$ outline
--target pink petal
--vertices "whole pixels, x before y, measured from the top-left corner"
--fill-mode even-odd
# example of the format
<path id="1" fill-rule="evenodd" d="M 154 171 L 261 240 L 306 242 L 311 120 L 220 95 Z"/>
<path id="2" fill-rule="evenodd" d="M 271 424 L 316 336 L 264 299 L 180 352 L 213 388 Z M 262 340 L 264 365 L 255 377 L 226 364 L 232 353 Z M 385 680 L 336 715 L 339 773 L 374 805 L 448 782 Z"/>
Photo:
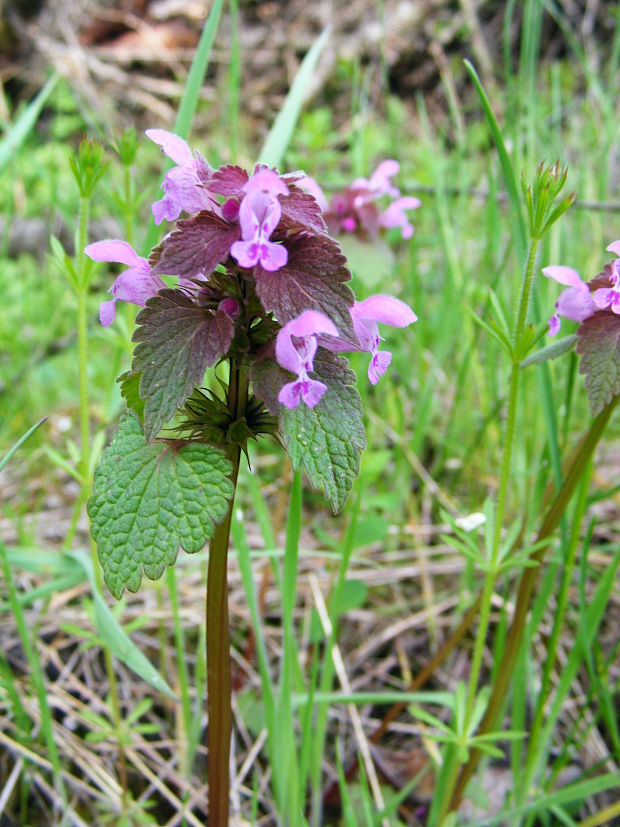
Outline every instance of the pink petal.
<path id="1" fill-rule="evenodd" d="M 114 298 L 112 301 L 104 302 L 100 305 L 99 316 L 102 326 L 107 327 L 113 322 L 116 312 L 116 303 Z"/>
<path id="2" fill-rule="evenodd" d="M 551 278 L 564 285 L 570 287 L 583 290 L 588 290 L 587 285 L 583 282 L 578 273 L 575 269 L 566 266 L 558 265 L 554 265 L 543 268 L 542 271 L 546 277 Z"/>
<path id="3" fill-rule="evenodd" d="M 312 408 L 316 406 L 324 394 L 327 390 L 327 385 L 316 380 L 306 380 L 302 385 L 302 396 L 303 400 L 308 406 Z"/>
<path id="4" fill-rule="evenodd" d="M 281 389 L 278 395 L 278 401 L 290 409 L 292 409 L 298 406 L 300 400 L 302 388 L 302 384 L 299 380 L 297 381 L 285 384 Z"/>
<path id="5" fill-rule="evenodd" d="M 124 264 L 128 266 L 134 266 L 138 265 L 142 262 L 146 262 L 146 259 L 141 258 L 126 241 L 118 240 L 103 240 L 87 246 L 84 251 L 92 260 L 100 262 L 116 262 Z"/>
<path id="6" fill-rule="evenodd" d="M 254 191 L 246 195 L 241 203 L 239 214 L 239 218 L 242 230 L 242 236 L 245 241 L 255 237 L 259 230 L 263 238 L 268 239 L 271 234 L 277 226 L 281 217 L 281 207 L 278 199 L 261 191 Z"/>
<path id="7" fill-rule="evenodd" d="M 596 310 L 596 304 L 595 299 L 588 290 L 584 291 L 582 289 L 570 287 L 562 291 L 555 304 L 556 313 L 570 320 L 580 322 L 592 315 Z M 595 291 L 598 292 L 606 292 L 604 291 Z"/>
<path id="8" fill-rule="evenodd" d="M 180 215 L 181 209 L 177 206 L 165 195 L 164 198 L 152 204 L 152 211 L 156 225 L 160 225 L 164 220 L 173 221 Z"/>
<path id="9" fill-rule="evenodd" d="M 271 169 L 264 167 L 260 167 L 252 176 L 243 187 L 244 192 L 249 193 L 253 191 L 260 191 L 273 196 L 281 195 L 285 196 L 289 194 L 289 189 L 278 173 Z"/>
<path id="10" fill-rule="evenodd" d="M 371 177 L 371 182 L 376 175 L 379 178 L 388 178 L 397 174 L 400 169 L 400 163 L 393 159 L 386 159 L 380 163 Z"/>
<path id="11" fill-rule="evenodd" d="M 259 260 L 263 269 L 270 272 L 274 272 L 286 265 L 288 261 L 288 252 L 285 246 L 267 241 L 260 245 Z"/>
<path id="12" fill-rule="evenodd" d="M 377 294 L 370 297 L 361 302 L 356 302 L 351 310 L 352 316 L 362 319 L 366 319 L 399 327 L 404 327 L 418 320 L 416 314 L 403 302 L 393 296 Z"/>
<path id="13" fill-rule="evenodd" d="M 368 375 L 370 382 L 374 385 L 378 383 L 380 377 L 385 374 L 392 360 L 392 353 L 388 351 L 382 351 L 373 355 L 369 364 L 368 371 Z"/>
<path id="14" fill-rule="evenodd" d="M 254 241 L 242 241 L 238 240 L 233 243 L 230 250 L 230 254 L 235 259 L 241 267 L 248 268 L 252 268 L 258 263 L 259 257 L 259 245 Z"/>
<path id="15" fill-rule="evenodd" d="M 595 290 L 592 295 L 592 299 L 596 307 L 603 309 L 609 307 L 613 300 L 613 296 L 614 290 L 610 288 L 603 288 Z"/>
<path id="16" fill-rule="evenodd" d="M 121 273 L 113 283 L 112 290 L 115 299 L 129 302 L 140 306 L 144 306 L 149 298 L 157 295 L 158 291 L 166 286 L 162 279 L 157 276 L 153 276 L 149 273 L 132 268 Z"/>
<path id="17" fill-rule="evenodd" d="M 300 337 L 311 335 L 324 334 L 338 336 L 338 331 L 331 319 L 319 311 L 309 309 L 304 311 L 296 318 L 288 322 L 281 330 L 287 330 L 289 335 L 294 335 Z"/>
<path id="18" fill-rule="evenodd" d="M 147 137 L 161 147 L 162 151 L 177 164 L 182 165 L 192 162 L 193 158 L 191 150 L 186 141 L 173 133 L 160 129 L 150 129 L 145 132 Z"/>
<path id="19" fill-rule="evenodd" d="M 548 320 L 549 330 L 549 336 L 555 336 L 559 332 L 561 324 L 560 319 L 557 313 Z"/>
<path id="20" fill-rule="evenodd" d="M 311 365 L 317 346 L 316 335 L 323 334 L 337 336 L 338 332 L 332 321 L 322 313 L 312 310 L 306 310 L 301 315 L 285 324 L 279 332 L 276 341 L 276 359 L 280 365 L 294 373 L 299 373 L 304 369 L 312 369 L 306 365 Z M 293 344 L 292 336 L 305 340 L 304 354 Z"/>
<path id="21" fill-rule="evenodd" d="M 614 253 L 619 256 L 620 256 L 620 240 L 614 242 L 607 247 L 606 250 Z"/>

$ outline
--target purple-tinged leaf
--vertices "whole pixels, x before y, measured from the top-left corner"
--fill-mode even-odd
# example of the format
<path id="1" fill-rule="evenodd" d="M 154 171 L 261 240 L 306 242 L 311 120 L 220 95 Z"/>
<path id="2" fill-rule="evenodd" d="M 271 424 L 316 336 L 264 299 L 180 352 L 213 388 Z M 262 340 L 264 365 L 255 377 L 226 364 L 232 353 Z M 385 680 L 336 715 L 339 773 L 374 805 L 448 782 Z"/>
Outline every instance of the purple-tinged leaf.
<path id="1" fill-rule="evenodd" d="M 300 230 L 307 229 L 322 234 L 327 233 L 327 226 L 323 217 L 321 209 L 314 197 L 303 190 L 299 187 L 289 183 L 289 195 L 279 198 L 282 211 L 281 225 L 289 230 Z"/>
<path id="2" fill-rule="evenodd" d="M 165 237 L 161 244 L 153 250 L 149 259 L 153 275 L 173 275 L 189 279 L 201 276 L 208 277 L 220 263 L 224 262 L 229 254 L 231 246 L 241 235 L 240 225 L 236 222 L 232 223 L 225 220 L 211 212 L 205 211 L 192 218 L 179 221 L 176 230 Z"/>
<path id="3" fill-rule="evenodd" d="M 281 367 L 275 360 L 275 353 L 272 347 L 270 357 L 261 358 L 253 362 L 250 373 L 251 380 L 255 396 L 262 400 L 268 412 L 274 416 L 279 414 L 281 406 L 278 400 L 278 396 L 281 389 L 291 378 L 291 374 Z"/>
<path id="4" fill-rule="evenodd" d="M 346 267 L 346 261 L 337 243 L 328 237 L 299 234 L 286 244 L 289 253 L 288 264 L 274 272 L 265 271 L 259 264 L 254 270 L 257 292 L 265 309 L 273 311 L 279 322 L 283 324 L 299 316 L 307 309 L 319 310 L 334 322 L 341 337 L 353 342 L 357 341 L 352 322 L 350 311 L 354 298 L 352 291 L 345 283 L 351 276 Z"/>
<path id="5" fill-rule="evenodd" d="M 579 372 L 585 375 L 585 384 L 588 395 L 592 416 L 596 416 L 612 398 L 620 394 L 620 317 L 612 313 L 603 311 L 598 312 L 581 322 L 577 331 L 577 352 L 581 357 Z"/>
<path id="6" fill-rule="evenodd" d="M 240 167 L 235 165 L 226 165 L 221 167 L 212 174 L 209 180 L 209 190 L 222 196 L 231 197 L 235 196 L 242 197 L 244 193 L 243 188 L 249 179 L 248 173 Z"/>
<path id="7" fill-rule="evenodd" d="M 141 371 L 140 396 L 145 402 L 144 414 L 145 432 L 148 441 L 152 441 L 165 423 L 171 419 L 177 408 L 183 405 L 195 386 L 201 382 L 207 367 L 213 366 L 228 350 L 234 333 L 234 323 L 224 310 L 212 311 L 198 305 L 180 289 L 166 289 L 150 300 L 137 317 L 137 328 L 132 339 L 137 343 L 134 353 L 132 372 Z"/>

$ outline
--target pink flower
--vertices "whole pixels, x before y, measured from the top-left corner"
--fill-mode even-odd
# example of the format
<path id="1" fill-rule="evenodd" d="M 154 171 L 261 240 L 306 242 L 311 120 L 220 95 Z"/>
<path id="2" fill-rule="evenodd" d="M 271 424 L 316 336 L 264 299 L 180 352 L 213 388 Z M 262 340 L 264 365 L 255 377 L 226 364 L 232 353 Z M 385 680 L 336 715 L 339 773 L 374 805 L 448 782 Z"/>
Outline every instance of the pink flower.
<path id="1" fill-rule="evenodd" d="M 587 283 L 582 280 L 576 270 L 566 266 L 554 265 L 542 269 L 544 275 L 567 287 L 560 295 L 555 304 L 556 311 L 548 322 L 550 335 L 554 336 L 560 331 L 560 315 L 570 320 L 580 322 L 592 315 L 598 309 Z"/>
<path id="2" fill-rule="evenodd" d="M 378 323 L 384 323 L 399 327 L 404 327 L 418 320 L 416 314 L 403 302 L 391 296 L 378 294 L 370 297 L 361 302 L 356 302 L 351 309 L 351 314 L 355 330 L 361 345 L 361 350 L 371 353 L 371 358 L 368 369 L 368 376 L 371 383 L 376 384 L 381 376 L 385 373 L 392 359 L 392 354 L 388 351 L 379 352 L 379 346 L 382 339 L 379 333 Z"/>
<path id="3" fill-rule="evenodd" d="M 368 369 L 368 376 L 371 383 L 376 384 L 389 367 L 392 357 L 391 351 L 379 351 L 380 342 L 384 339 L 379 335 L 378 322 L 400 327 L 404 327 L 418 320 L 416 314 L 403 302 L 389 295 L 376 294 L 360 302 L 355 302 L 350 311 L 355 332 L 358 338 L 358 343 L 353 343 L 339 337 L 320 337 L 319 344 L 332 352 L 370 352 L 371 358 Z"/>
<path id="4" fill-rule="evenodd" d="M 603 309 L 610 308 L 614 314 L 620 314 L 620 259 L 616 259 L 611 266 L 611 274 L 610 278 L 611 284 L 611 288 L 602 288 L 595 290 L 592 296 L 593 301 L 597 308 Z M 620 240 L 608 245 L 607 250 L 615 253 L 620 256 Z"/>
<path id="5" fill-rule="evenodd" d="M 248 193 L 259 191 L 274 197 L 281 195 L 285 196 L 289 195 L 289 189 L 286 183 L 275 170 L 263 166 L 257 168 L 251 178 L 247 181 L 243 187 L 243 192 Z"/>
<path id="6" fill-rule="evenodd" d="M 156 224 L 160 224 L 163 220 L 172 221 L 177 219 L 182 212 L 195 213 L 205 210 L 210 210 L 219 206 L 217 199 L 208 190 L 205 185 L 212 171 L 205 159 L 198 153 L 194 156 L 186 141 L 170 132 L 160 129 L 148 129 L 145 135 L 161 147 L 163 153 L 178 165 L 166 172 L 163 183 L 164 197 L 153 204 L 152 209 Z"/>
<path id="7" fill-rule="evenodd" d="M 239 219 L 241 226 L 242 240 L 233 242 L 230 252 L 242 268 L 251 268 L 260 263 L 264 270 L 275 271 L 286 265 L 288 258 L 288 253 L 285 247 L 270 241 L 270 237 L 281 219 L 281 208 L 277 198 L 259 189 L 252 189 L 241 201 Z"/>
<path id="8" fill-rule="evenodd" d="M 392 185 L 390 178 L 399 172 L 400 166 L 396 160 L 389 159 L 380 163 L 376 170 L 371 176 L 369 180 L 362 178 L 356 179 L 352 185 L 352 189 L 366 191 L 365 195 L 359 197 L 369 200 L 373 200 L 385 195 L 396 198 L 400 195 L 400 191 Z"/>
<path id="9" fill-rule="evenodd" d="M 160 277 L 152 274 L 148 261 L 137 254 L 127 242 L 120 240 L 105 240 L 88 245 L 85 249 L 85 253 L 93 260 L 99 262 L 115 262 L 127 265 L 128 269 L 122 272 L 115 280 L 109 291 L 115 297 L 110 301 L 102 303 L 100 307 L 100 321 L 103 326 L 109 326 L 115 318 L 116 308 L 115 304 L 117 300 L 126 301 L 143 307 L 149 298 L 156 295 L 158 291 L 166 286 Z"/>
<path id="10" fill-rule="evenodd" d="M 281 366 L 297 375 L 297 380 L 283 385 L 278 396 L 279 402 L 290 409 L 296 408 L 302 399 L 310 408 L 316 406 L 328 388 L 324 383 L 310 378 L 308 374 L 313 370 L 313 361 L 318 346 L 317 335 L 324 334 L 337 337 L 338 332 L 332 321 L 320 312 L 312 310 L 306 310 L 298 317 L 285 324 L 279 332 L 276 341 L 276 359 Z"/>
<path id="11" fill-rule="evenodd" d="M 418 208 L 421 204 L 420 200 L 414 197 L 408 196 L 404 196 L 399 198 L 390 204 L 379 217 L 379 225 L 386 228 L 400 227 L 403 239 L 408 239 L 412 237 L 414 230 L 413 226 L 410 222 L 405 210 Z"/>

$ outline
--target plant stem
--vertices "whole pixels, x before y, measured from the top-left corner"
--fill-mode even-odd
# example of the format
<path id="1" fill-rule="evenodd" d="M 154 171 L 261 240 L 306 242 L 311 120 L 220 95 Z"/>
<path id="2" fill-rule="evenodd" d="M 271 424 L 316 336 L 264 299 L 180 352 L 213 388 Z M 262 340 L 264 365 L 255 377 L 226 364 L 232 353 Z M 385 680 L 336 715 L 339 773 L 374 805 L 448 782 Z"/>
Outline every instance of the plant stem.
<path id="1" fill-rule="evenodd" d="M 537 575 L 549 547 L 549 542 L 534 554 L 532 560 L 538 565 L 522 570 L 513 621 L 507 639 L 502 660 L 497 671 L 497 677 L 490 696 L 486 712 L 479 729 L 480 734 L 492 731 L 510 684 L 521 644 Z M 546 513 L 536 541 L 549 540 L 559 523 L 595 449 L 605 430 L 613 411 L 620 397 L 614 397 L 597 416 L 575 452 L 561 487 Z M 449 806 L 450 812 L 457 809 L 464 794 L 468 782 L 475 770 L 481 757 L 481 751 L 473 749 L 467 764 L 463 767 L 453 792 Z"/>
<path id="2" fill-rule="evenodd" d="M 516 426 L 520 383 L 521 361 L 520 344 L 525 328 L 532 287 L 535 273 L 537 253 L 540 242 L 538 237 L 531 238 L 523 276 L 520 296 L 513 337 L 511 374 L 503 454 L 496 508 L 494 518 L 492 547 L 490 551 L 489 564 L 485 577 L 480 608 L 480 614 L 472 658 L 467 697 L 463 733 L 468 731 L 477 691 L 490 618 L 495 581 L 497 576 L 503 524 L 512 465 L 512 459 Z M 442 804 L 439 811 L 439 824 L 441 824 L 448 810 L 453 789 L 457 781 L 461 763 L 456 759 L 449 763 L 448 775 Z"/>
<path id="3" fill-rule="evenodd" d="M 209 546 L 206 604 L 207 705 L 208 709 L 208 730 L 207 734 L 209 794 L 209 827 L 229 827 L 229 767 L 232 721 L 231 698 L 231 667 L 228 610 L 227 562 L 230 530 L 239 468 L 241 448 L 237 443 L 229 449 L 229 458 L 233 467 L 232 479 L 234 490 L 225 519 L 215 530 Z M 233 422 L 245 414 L 248 395 L 248 378 L 246 368 L 237 359 L 231 358 L 228 397 L 228 406 Z"/>

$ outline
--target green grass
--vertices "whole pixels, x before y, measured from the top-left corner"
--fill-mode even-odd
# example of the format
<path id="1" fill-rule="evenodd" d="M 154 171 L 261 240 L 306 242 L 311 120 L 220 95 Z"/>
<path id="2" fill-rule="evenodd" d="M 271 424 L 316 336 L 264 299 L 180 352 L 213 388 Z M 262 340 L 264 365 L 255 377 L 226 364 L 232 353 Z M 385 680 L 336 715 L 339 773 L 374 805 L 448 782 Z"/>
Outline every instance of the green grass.
<path id="1" fill-rule="evenodd" d="M 477 324 L 469 310 L 487 321 L 500 308 L 511 325 L 518 300 L 527 240 L 521 216 L 520 171 L 531 181 L 538 161 L 560 159 L 569 166 L 568 188 L 582 201 L 612 201 L 614 159 L 620 149 L 615 111 L 620 37 L 604 52 L 601 70 L 593 68 L 566 20 L 560 18 L 569 56 L 562 63 L 540 60 L 540 19 L 549 13 L 536 1 L 526 3 L 521 54 L 506 61 L 499 86 L 487 103 L 498 118 L 492 129 L 466 69 L 456 71 L 466 81 L 464 97 L 441 120 L 431 119 L 422 96 L 406 101 L 369 97 L 369 70 L 358 66 L 340 66 L 339 93 L 348 96 L 353 120 L 337 123 L 327 96 L 302 113 L 282 166 L 314 174 L 329 193 L 357 175 L 369 175 L 375 162 L 394 154 L 401 163 L 403 193 L 420 191 L 423 206 L 413 216 L 416 232 L 410 243 L 391 238 L 397 261 L 388 280 L 373 290 L 353 278 L 361 296 L 378 289 L 398 295 L 415 309 L 420 322 L 405 331 L 386 330 L 386 347 L 394 352 L 390 374 L 376 388 L 365 377 L 365 357 L 353 358 L 366 408 L 369 451 L 343 518 L 328 516 L 320 496 L 289 477 L 280 451 L 264 443 L 251 454 L 254 474 L 243 473 L 238 501 L 244 515 L 234 514 L 232 641 L 238 654 L 237 770 L 259 736 L 264 745 L 235 794 L 244 817 L 278 810 L 290 825 L 382 823 L 375 791 L 364 767 L 348 781 L 345 776 L 358 745 L 345 704 L 356 703 L 363 716 L 381 717 L 385 705 L 400 697 L 407 705 L 408 737 L 392 732 L 381 744 L 395 750 L 426 749 L 431 760 L 427 773 L 434 769 L 440 791 L 460 762 L 455 736 L 464 736 L 451 671 L 464 662 L 466 680 L 478 622 L 427 687 L 438 695 L 407 695 L 407 666 L 415 677 L 449 634 L 482 586 L 485 572 L 459 549 L 445 523 L 442 508 L 456 516 L 483 510 L 488 497 L 495 501 L 503 452 L 510 362 L 491 335 Z M 63 581 L 69 570 L 46 571 L 23 566 L 29 547 L 39 543 L 26 518 L 68 480 L 44 451 L 47 444 L 75 469 L 79 442 L 74 297 L 66 281 L 48 259 L 9 259 L 3 249 L 0 269 L 0 456 L 40 417 L 50 417 L 0 477 L 7 484 L 6 514 L 17 529 L 17 540 L 2 546 L 1 639 L 13 642 L 0 662 L 0 718 L 11 743 L 43 755 L 37 738 L 46 743 L 51 769 L 38 769 L 25 754 L 23 776 L 11 799 L 11 812 L 37 824 L 37 805 L 28 796 L 28 772 L 39 772 L 61 791 L 77 774 L 61 719 L 51 721 L 41 681 L 46 679 L 49 698 L 55 698 L 56 682 L 40 666 L 49 655 L 47 643 L 34 646 L 27 624 L 55 624 L 46 583 L 57 583 L 68 604 L 59 601 L 62 623 L 73 623 L 71 633 L 54 627 L 78 664 L 88 639 L 98 652 L 97 607 L 88 618 L 88 591 L 69 592 L 86 578 Z M 593 509 L 617 504 L 617 471 L 606 460 L 620 430 L 616 413 L 593 468 L 570 505 L 543 568 L 500 729 L 528 732 L 525 740 L 497 741 L 512 773 L 512 792 L 501 814 L 459 823 L 575 824 L 613 799 L 596 796 L 620 781 L 603 766 L 579 767 L 589 739 L 603 745 L 605 758 L 620 762 L 620 740 L 614 711 L 618 700 L 617 649 L 609 642 L 610 601 L 617 590 L 617 549 L 604 538 L 618 520 L 608 512 L 599 531 Z M 203 587 L 204 559 L 181 559 L 167 585 L 144 585 L 142 594 L 121 605 L 125 630 L 139 615 L 146 626 L 132 635 L 181 702 L 160 695 L 140 720 L 156 726 L 151 736 L 163 766 L 170 753 L 161 745 L 181 733 L 181 762 L 186 787 L 165 775 L 168 791 L 201 814 L 200 803 L 190 803 L 205 770 L 199 731 L 205 649 L 199 608 Z M 540 526 L 546 491 L 559 487 L 562 461 L 591 422 L 581 378 L 571 356 L 522 370 L 517 420 L 503 530 L 523 526 L 526 545 Z M 77 117 L 61 81 L 48 99 L 53 127 L 50 141 L 35 127 L 24 132 L 0 182 L 9 218 L 63 216 L 71 224 L 80 204 L 68 169 L 67 134 L 73 139 Z M 95 319 L 111 275 L 103 269 L 96 274 L 87 298 L 91 355 L 88 367 L 89 413 L 94 433 L 115 423 L 123 404 L 113 378 L 127 367 L 131 314 L 103 331 Z M 542 240 L 539 264 L 564 263 L 593 276 L 605 261 L 604 247 L 618 236 L 616 214 L 581 207 L 578 202 Z M 464 719 L 475 719 L 485 688 L 496 679 L 511 622 L 519 570 L 501 573 L 494 580 L 488 633 L 482 637 L 480 679 Z M 210 137 L 191 135 L 191 145 L 223 147 L 251 159 L 260 149 L 243 123 L 242 55 L 235 48 L 222 94 L 227 96 L 226 116 Z M 162 792 L 149 787 L 132 755 L 148 755 L 147 734 L 128 731 L 127 759 L 135 801 L 129 802 L 129 824 L 148 818 L 142 792 L 175 809 Z M 150 203 L 161 180 L 158 153 L 142 139 L 133 175 L 136 192 L 144 192 L 136 227 L 147 227 Z M 414 646 L 404 633 L 405 657 L 392 638 L 365 663 L 354 662 L 353 653 L 380 630 L 425 611 L 429 616 L 415 628 L 423 636 Z M 113 819 L 118 796 L 113 737 L 101 752 L 89 742 L 99 776 L 87 780 L 117 795 L 106 806 Z M 112 191 L 122 184 L 122 169 L 114 159 L 94 205 L 93 219 L 112 214 L 124 225 Z M 116 660 L 123 718 L 151 688 Z M 538 322 L 548 317 L 557 296 L 557 286 L 537 274 L 531 317 Z M 308 578 L 319 577 L 334 633 L 322 631 Z M 344 809 L 341 821 L 321 811 L 326 786 L 340 789 Z M 269 160 L 282 156 L 296 111 L 285 110 L 289 122 L 267 147 Z M 342 652 L 349 679 L 365 688 L 346 693 L 334 669 L 335 644 Z M 381 786 L 388 823 L 398 824 L 399 790 Z M 103 720 L 114 720 L 105 697 L 89 698 L 91 711 Z M 494 770 L 494 757 L 485 757 L 473 787 Z M 567 715 L 569 700 L 585 696 L 575 720 Z M 442 801 L 437 794 L 429 823 L 439 824 Z M 96 687 L 106 684 L 103 670 L 95 658 Z M 58 431 L 58 417 L 69 415 L 71 430 Z M 443 771 L 431 765 L 439 753 L 447 758 Z M 454 599 L 449 610 L 433 615 L 433 608 Z M 578 774 L 569 783 L 561 773 L 568 766 Z M 86 793 L 77 809 L 95 805 Z M 600 474 L 610 473 L 607 494 Z"/>

